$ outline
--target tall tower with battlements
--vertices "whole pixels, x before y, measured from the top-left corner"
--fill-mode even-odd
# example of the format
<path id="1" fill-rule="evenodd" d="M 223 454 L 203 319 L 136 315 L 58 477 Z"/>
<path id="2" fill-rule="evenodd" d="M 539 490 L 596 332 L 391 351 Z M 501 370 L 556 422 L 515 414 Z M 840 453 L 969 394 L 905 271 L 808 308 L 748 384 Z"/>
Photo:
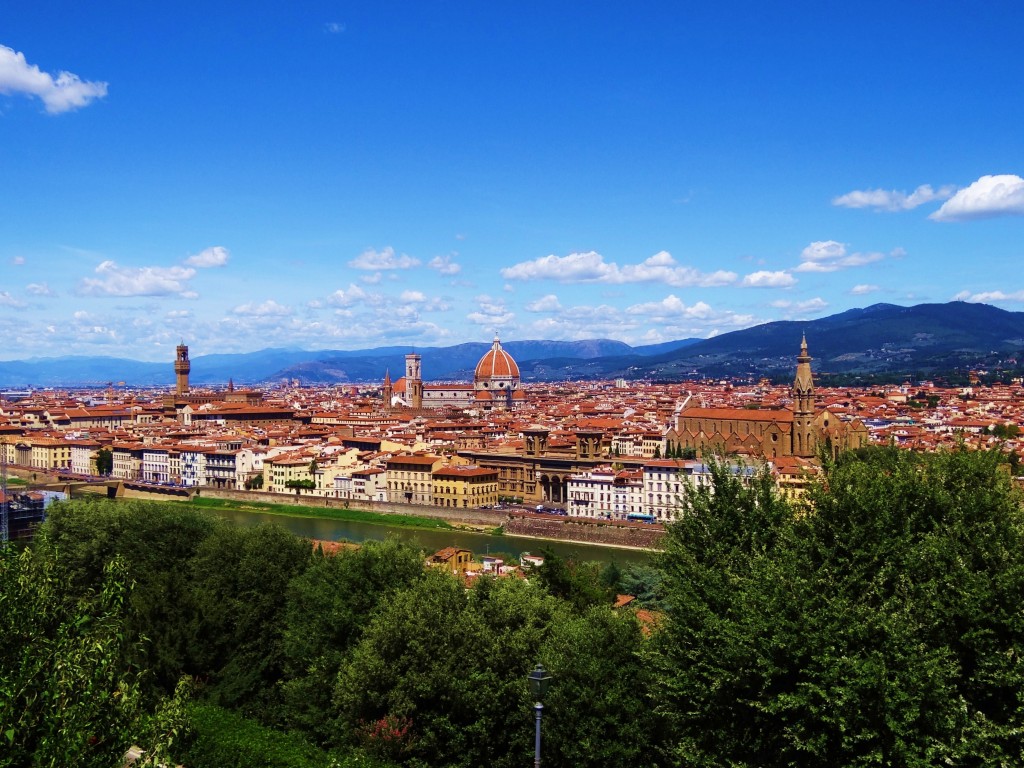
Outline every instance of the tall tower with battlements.
<path id="1" fill-rule="evenodd" d="M 405 356 L 406 368 L 405 374 L 406 382 L 406 390 L 407 402 L 410 408 L 418 410 L 422 408 L 423 398 L 423 384 L 421 376 L 421 355 L 414 353 L 410 353 Z"/>
<path id="2" fill-rule="evenodd" d="M 181 342 L 176 349 L 176 358 L 174 366 L 176 381 L 176 394 L 180 396 L 185 395 L 189 393 L 189 383 L 190 363 L 188 355 L 188 346 Z"/>

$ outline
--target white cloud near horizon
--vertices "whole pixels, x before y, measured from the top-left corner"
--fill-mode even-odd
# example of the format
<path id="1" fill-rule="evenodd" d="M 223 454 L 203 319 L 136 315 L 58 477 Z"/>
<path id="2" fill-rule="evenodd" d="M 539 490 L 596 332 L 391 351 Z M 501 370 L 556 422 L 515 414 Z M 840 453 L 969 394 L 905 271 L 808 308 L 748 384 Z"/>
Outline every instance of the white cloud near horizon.
<path id="1" fill-rule="evenodd" d="M 960 190 L 928 218 L 937 221 L 964 221 L 1008 215 L 1024 215 L 1024 178 L 1011 174 L 982 176 L 967 187 Z"/>
<path id="2" fill-rule="evenodd" d="M 738 275 L 731 271 L 720 270 L 710 273 L 704 273 L 694 268 L 679 265 L 668 251 L 661 251 L 638 264 L 619 265 L 613 262 L 605 262 L 604 257 L 595 251 L 572 253 L 566 256 L 549 255 L 501 269 L 501 276 L 507 280 L 553 280 L 564 283 L 588 283 L 621 284 L 645 282 L 659 282 L 675 287 L 711 287 L 729 285 L 736 282 Z"/>
<path id="3" fill-rule="evenodd" d="M 515 314 L 507 308 L 502 300 L 493 298 L 488 295 L 480 295 L 476 297 L 477 310 L 466 315 L 467 319 L 474 324 L 494 328 L 508 326 L 514 322 Z"/>
<path id="4" fill-rule="evenodd" d="M 831 240 L 826 241 L 814 241 L 804 248 L 801 254 L 801 262 L 793 271 L 802 272 L 833 272 L 841 269 L 866 265 L 885 258 L 885 254 L 875 252 L 859 253 L 861 252 L 847 253 L 847 244 Z"/>
<path id="5" fill-rule="evenodd" d="M 927 184 L 918 186 L 910 195 L 903 191 L 879 189 L 863 190 L 855 190 L 832 199 L 833 206 L 859 209 L 864 208 L 890 212 L 911 210 L 921 205 L 938 200 L 946 200 L 955 194 L 957 188 L 953 185 L 945 185 L 936 190 Z"/>
<path id="6" fill-rule="evenodd" d="M 974 303 L 1007 302 L 1024 302 L 1024 290 L 1008 293 L 997 290 L 996 291 L 982 292 L 972 294 L 966 290 L 954 295 L 953 300 Z"/>
<path id="7" fill-rule="evenodd" d="M 859 284 L 850 289 L 850 294 L 857 296 L 866 295 L 880 290 L 879 285 L 865 284 Z"/>
<path id="8" fill-rule="evenodd" d="M 396 254 L 394 248 L 389 245 L 379 251 L 370 248 L 365 250 L 356 258 L 348 262 L 348 266 L 357 269 L 371 271 L 405 269 L 420 265 L 420 260 L 405 254 Z"/>
<path id="9" fill-rule="evenodd" d="M 794 302 L 786 300 L 780 300 L 772 302 L 771 306 L 777 309 L 781 309 L 787 317 L 791 317 L 817 313 L 829 307 L 828 303 L 819 297 L 807 300 Z"/>
<path id="10" fill-rule="evenodd" d="M 209 268 L 220 267 L 226 265 L 229 259 L 229 253 L 228 249 L 221 246 L 215 246 L 207 248 L 196 254 L 192 255 L 185 259 L 185 264 L 195 267 L 202 268 Z"/>
<path id="11" fill-rule="evenodd" d="M 745 287 L 768 288 L 784 288 L 794 286 L 798 281 L 788 271 L 770 271 L 762 270 L 746 275 L 743 279 L 741 285 Z"/>
<path id="12" fill-rule="evenodd" d="M 234 307 L 231 312 L 236 315 L 250 317 L 284 317 L 292 314 L 292 308 L 280 304 L 272 299 L 259 303 L 251 302 Z"/>
<path id="13" fill-rule="evenodd" d="M 558 312 L 562 307 L 557 296 L 553 294 L 548 294 L 532 302 L 526 304 L 524 308 L 528 311 L 534 313 Z"/>
<path id="14" fill-rule="evenodd" d="M 65 71 L 58 72 L 56 78 L 35 65 L 29 65 L 24 54 L 4 45 L 0 45 L 0 94 L 19 93 L 38 97 L 43 103 L 48 114 L 59 114 L 86 106 L 96 99 L 106 96 L 109 83 L 84 81 L 75 74 Z"/>
<path id="15" fill-rule="evenodd" d="M 196 298 L 197 294 L 189 289 L 187 283 L 196 273 L 195 268 L 182 266 L 127 268 L 118 266 L 113 260 L 106 260 L 97 266 L 95 271 L 98 277 L 85 277 L 79 282 L 78 293 L 82 295 L 126 297 L 141 296 L 170 296 L 175 295 L 185 298 Z"/>

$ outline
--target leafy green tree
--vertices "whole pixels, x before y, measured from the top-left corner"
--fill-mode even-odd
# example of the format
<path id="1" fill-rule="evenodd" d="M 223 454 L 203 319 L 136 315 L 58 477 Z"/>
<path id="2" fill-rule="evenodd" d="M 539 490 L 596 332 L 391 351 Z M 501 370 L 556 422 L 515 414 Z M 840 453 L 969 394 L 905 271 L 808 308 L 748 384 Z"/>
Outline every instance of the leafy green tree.
<path id="1" fill-rule="evenodd" d="M 1024 747 L 1024 665 L 1017 651 L 1024 641 L 1018 601 L 1024 587 L 1024 517 L 997 454 L 959 450 L 926 456 L 883 448 L 842 455 L 827 464 L 823 482 L 810 493 L 810 513 L 796 516 L 760 483 L 748 488 L 716 472 L 713 494 L 693 494 L 687 511 L 670 529 L 663 563 L 670 592 L 669 622 L 656 636 L 652 661 L 660 673 L 655 695 L 672 727 L 671 762 L 689 765 L 773 766 L 778 765 L 1007 765 L 1019 763 Z"/>
<path id="2" fill-rule="evenodd" d="M 113 471 L 113 458 L 112 451 L 108 448 L 104 447 L 99 449 L 97 453 L 96 464 L 97 474 L 101 476 L 109 476 Z"/>
<path id="3" fill-rule="evenodd" d="M 310 543 L 275 525 L 259 525 L 251 527 L 219 526 L 200 545 L 190 564 L 189 577 L 192 583 L 194 606 L 192 658 L 198 674 L 210 675 L 206 695 L 213 702 L 269 723 L 275 723 L 281 716 L 279 684 L 284 674 L 283 634 L 287 591 L 291 581 L 309 566 L 312 556 Z"/>
<path id="4" fill-rule="evenodd" d="M 229 526 L 206 513 L 173 504 L 138 501 L 114 502 L 103 499 L 86 499 L 53 505 L 33 544 L 40 557 L 49 558 L 58 564 L 68 596 L 83 595 L 99 588 L 107 563 L 120 556 L 133 587 L 124 628 L 137 640 L 146 637 L 146 643 L 135 646 L 141 655 L 137 663 L 151 672 L 144 687 L 149 695 L 172 694 L 181 675 L 207 675 L 209 670 L 196 666 L 192 652 L 204 639 L 197 637 L 193 583 L 189 573 L 192 561 L 200 547 L 216 528 Z"/>
<path id="5" fill-rule="evenodd" d="M 424 576 L 424 560 L 421 551 L 394 538 L 381 542 L 367 541 L 359 549 L 328 557 L 318 551 L 309 567 L 294 577 L 288 587 L 284 618 L 283 644 L 286 680 L 283 685 L 286 707 L 285 719 L 289 726 L 303 731 L 320 743 L 326 743 L 330 737 L 331 686 L 350 650 L 358 641 L 373 611 L 396 591 L 408 587 Z"/>
<path id="6" fill-rule="evenodd" d="M 664 571 L 655 566 L 639 564 L 631 564 L 623 571 L 620 581 L 620 588 L 623 593 L 633 595 L 641 607 L 652 610 L 663 611 L 668 607 L 667 588 Z"/>
<path id="7" fill-rule="evenodd" d="M 544 738 L 542 763 L 547 766 L 570 768 L 652 766 L 657 764 L 657 748 L 664 735 L 660 717 L 652 711 L 649 698 L 654 670 L 641 657 L 641 648 L 645 642 L 637 621 L 630 614 L 616 615 L 608 606 L 597 606 L 581 614 L 561 616 L 553 624 L 540 652 L 540 657 L 553 678 L 544 701 Z"/>
<path id="8" fill-rule="evenodd" d="M 460 581 L 441 571 L 434 571 L 386 600 L 342 669 L 335 690 L 339 741 L 360 744 L 378 756 L 409 766 L 518 766 L 528 762 L 531 748 L 527 674 L 537 659 L 541 642 L 559 608 L 557 601 L 532 585 L 518 580 L 483 578 L 467 593 Z"/>
<path id="9" fill-rule="evenodd" d="M 94 766 L 106 768 L 117 764 L 132 740 L 132 731 L 140 715 L 140 670 L 131 663 L 136 655 L 124 627 L 129 587 L 124 561 L 114 558 L 105 568 L 100 587 L 76 598 L 66 596 L 59 568 L 53 560 L 39 557 L 28 549 L 17 555 L 11 548 L 1 548 L 0 553 L 0 693 L 0 766 Z"/>
<path id="10" fill-rule="evenodd" d="M 537 571 L 540 582 L 550 594 L 568 602 L 576 611 L 583 611 L 594 605 L 609 604 L 614 596 L 613 590 L 601 583 L 601 566 L 596 563 L 584 563 L 571 558 L 563 558 L 557 555 L 549 548 L 544 547 L 541 551 L 544 561 Z"/>

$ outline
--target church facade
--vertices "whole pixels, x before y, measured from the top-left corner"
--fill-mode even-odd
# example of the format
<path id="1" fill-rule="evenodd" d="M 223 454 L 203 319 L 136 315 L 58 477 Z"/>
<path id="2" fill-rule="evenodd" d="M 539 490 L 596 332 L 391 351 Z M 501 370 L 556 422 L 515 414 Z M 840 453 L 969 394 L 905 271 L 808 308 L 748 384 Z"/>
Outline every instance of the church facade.
<path id="1" fill-rule="evenodd" d="M 802 340 L 792 391 L 792 401 L 789 409 L 754 410 L 745 409 L 689 407 L 678 414 L 674 428 L 665 436 L 673 446 L 694 451 L 698 457 L 715 453 L 745 454 L 769 460 L 786 457 L 815 458 L 822 447 L 834 454 L 842 450 L 858 448 L 868 443 L 868 430 L 860 420 L 844 421 L 827 409 L 817 409 L 813 380 L 806 338 Z"/>

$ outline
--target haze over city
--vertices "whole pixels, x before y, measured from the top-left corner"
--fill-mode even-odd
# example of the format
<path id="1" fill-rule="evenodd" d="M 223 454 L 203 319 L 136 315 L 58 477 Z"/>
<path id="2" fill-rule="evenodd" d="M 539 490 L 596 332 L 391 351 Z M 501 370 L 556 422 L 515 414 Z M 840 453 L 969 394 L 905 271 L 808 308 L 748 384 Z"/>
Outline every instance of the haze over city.
<path id="1" fill-rule="evenodd" d="M 440 345 L 487 340 L 613 338 L 635 345 L 713 335 L 773 320 L 818 317 L 879 302 L 910 304 L 965 299 L 1019 310 L 1024 294 L 1021 277 L 1024 133 L 1019 35 L 1024 12 L 1018 3 L 895 5 L 869 2 L 846 8 L 725 2 L 705 9 L 660 2 L 557 7 L 536 3 L 216 5 L 187 3 L 170 7 L 41 3 L 8 14 L 0 35 L 0 172 L 5 192 L 0 228 L 0 360 L 85 353 L 168 361 L 182 338 L 196 355 L 280 346 L 355 349 L 392 344 Z"/>

